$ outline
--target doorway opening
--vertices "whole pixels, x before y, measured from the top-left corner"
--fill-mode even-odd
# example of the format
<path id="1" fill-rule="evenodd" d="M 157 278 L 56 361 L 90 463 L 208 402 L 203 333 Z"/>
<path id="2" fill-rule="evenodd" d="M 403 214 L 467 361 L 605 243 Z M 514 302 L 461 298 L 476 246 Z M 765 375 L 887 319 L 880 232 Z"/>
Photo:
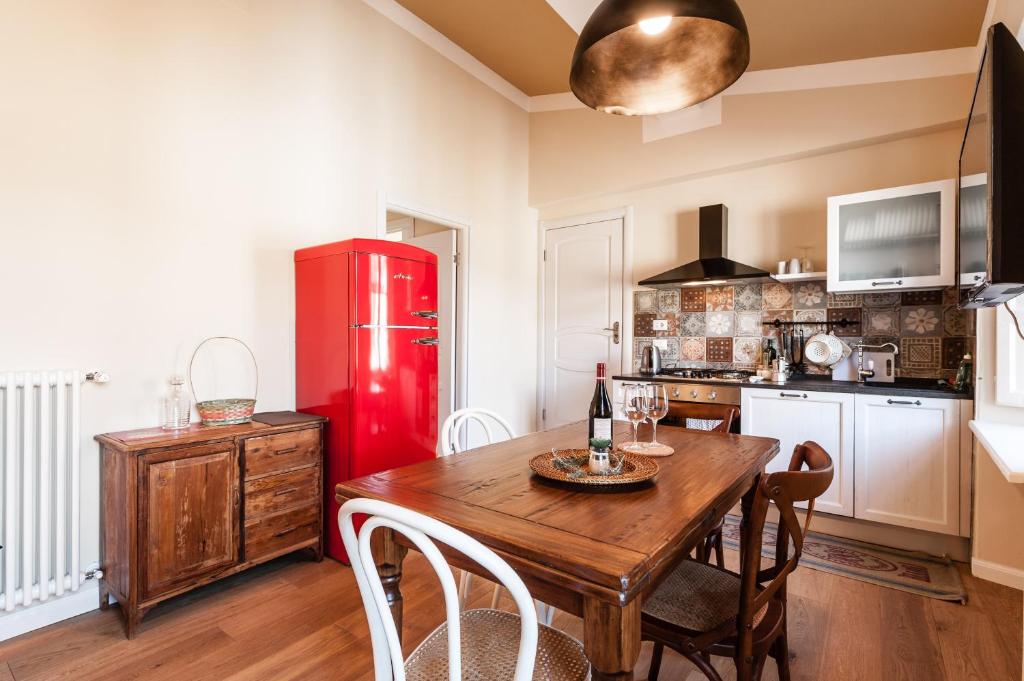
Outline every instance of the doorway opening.
<path id="1" fill-rule="evenodd" d="M 382 225 L 378 225 L 378 237 L 408 244 L 433 252 L 438 257 L 438 430 L 451 413 L 467 404 L 467 322 L 468 225 L 420 210 L 412 209 L 387 202 Z"/>

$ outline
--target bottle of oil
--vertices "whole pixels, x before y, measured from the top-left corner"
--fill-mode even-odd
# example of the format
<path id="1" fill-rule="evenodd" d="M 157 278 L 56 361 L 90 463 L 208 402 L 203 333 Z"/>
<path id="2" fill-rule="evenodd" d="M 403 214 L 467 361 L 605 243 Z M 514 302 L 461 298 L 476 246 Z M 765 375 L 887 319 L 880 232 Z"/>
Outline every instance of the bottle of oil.
<path id="1" fill-rule="evenodd" d="M 956 376 L 955 383 L 956 391 L 965 393 L 969 392 L 972 385 L 973 363 L 971 354 L 965 354 L 959 365 Z"/>

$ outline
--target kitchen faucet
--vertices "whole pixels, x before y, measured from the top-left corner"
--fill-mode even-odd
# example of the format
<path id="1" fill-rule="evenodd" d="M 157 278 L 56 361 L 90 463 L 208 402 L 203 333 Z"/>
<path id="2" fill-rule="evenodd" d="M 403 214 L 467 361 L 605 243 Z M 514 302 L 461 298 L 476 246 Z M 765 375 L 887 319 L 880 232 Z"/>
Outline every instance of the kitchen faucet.
<path id="1" fill-rule="evenodd" d="M 873 366 L 869 369 L 864 369 L 863 362 L 864 349 L 877 350 L 882 350 L 891 347 L 895 355 L 899 355 L 899 347 L 893 343 L 889 342 L 882 345 L 872 345 L 858 344 L 855 346 L 858 351 L 858 361 L 857 382 L 864 383 L 867 378 L 874 377 L 875 373 Z"/>

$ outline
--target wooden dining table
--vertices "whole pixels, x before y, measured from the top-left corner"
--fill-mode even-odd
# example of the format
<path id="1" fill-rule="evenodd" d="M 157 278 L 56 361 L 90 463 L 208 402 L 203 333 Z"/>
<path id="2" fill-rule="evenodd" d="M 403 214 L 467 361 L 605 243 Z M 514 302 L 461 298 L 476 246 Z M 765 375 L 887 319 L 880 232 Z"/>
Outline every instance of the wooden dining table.
<path id="1" fill-rule="evenodd" d="M 514 568 L 536 599 L 583 618 L 584 648 L 592 667 L 593 680 L 632 679 L 641 644 L 641 606 L 644 599 L 738 501 L 746 521 L 754 484 L 768 463 L 780 450 L 777 439 L 702 432 L 665 426 L 658 429 L 658 439 L 676 450 L 671 456 L 657 459 L 660 469 L 653 482 L 622 489 L 590 489 L 540 478 L 529 469 L 530 458 L 553 449 L 586 447 L 587 423 L 580 422 L 345 482 L 335 488 L 339 503 L 356 498 L 371 498 L 391 502 L 436 518 L 466 533 L 492 549 Z M 374 555 L 397 626 L 402 629 L 401 565 L 411 543 L 387 529 L 378 529 L 373 538 Z M 489 578 L 484 570 L 455 551 L 440 547 L 452 565 Z M 627 433 L 628 424 L 616 423 L 616 432 Z"/>

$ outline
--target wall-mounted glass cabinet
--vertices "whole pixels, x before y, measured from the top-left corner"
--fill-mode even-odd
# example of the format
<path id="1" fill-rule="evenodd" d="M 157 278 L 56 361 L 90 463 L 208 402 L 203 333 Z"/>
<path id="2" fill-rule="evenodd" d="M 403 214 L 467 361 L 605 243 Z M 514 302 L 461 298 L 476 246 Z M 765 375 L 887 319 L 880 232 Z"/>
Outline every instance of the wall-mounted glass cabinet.
<path id="1" fill-rule="evenodd" d="M 832 197 L 828 198 L 828 291 L 842 292 L 938 288 L 954 285 L 955 269 L 954 219 L 955 185 L 953 180 L 939 181 Z"/>
<path id="2" fill-rule="evenodd" d="M 983 280 L 987 271 L 988 205 L 988 194 L 987 175 L 983 173 L 962 177 L 961 182 L 961 189 L 959 207 L 960 223 L 959 259 L 960 287 L 973 287 Z"/>

